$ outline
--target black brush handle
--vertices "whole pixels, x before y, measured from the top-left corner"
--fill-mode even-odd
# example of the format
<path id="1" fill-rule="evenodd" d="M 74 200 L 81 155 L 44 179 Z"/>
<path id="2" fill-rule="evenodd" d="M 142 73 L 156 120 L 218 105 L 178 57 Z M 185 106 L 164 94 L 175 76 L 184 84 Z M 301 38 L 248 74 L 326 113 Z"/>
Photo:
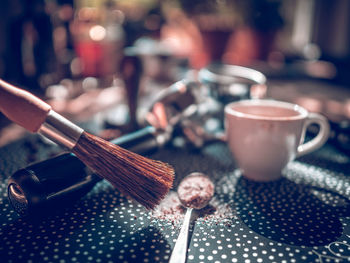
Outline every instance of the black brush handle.
<path id="1" fill-rule="evenodd" d="M 123 148 L 127 149 L 130 151 L 143 155 L 148 155 L 156 151 L 161 145 L 158 138 L 161 136 L 162 132 L 158 131 L 152 125 L 147 127 L 143 128 L 134 132 L 124 135 L 111 141 L 114 144 L 118 145 Z"/>
<path id="2" fill-rule="evenodd" d="M 65 207 L 87 194 L 101 178 L 93 173 L 74 155 L 70 153 L 65 153 L 49 159 L 33 164 L 14 173 L 10 178 L 8 182 L 8 197 L 13 208 L 21 215 L 34 215 L 40 217 L 48 212 L 52 208 Z M 111 142 L 129 150 L 143 155 L 152 153 L 162 146 L 159 142 L 160 133 L 153 127 L 150 126 L 115 139 Z"/>
<path id="3" fill-rule="evenodd" d="M 126 97 L 128 102 L 130 123 L 129 122 L 130 128 L 137 128 L 138 125 L 137 120 L 137 113 L 136 115 L 137 109 L 139 88 L 142 75 L 143 72 L 142 61 L 138 54 L 132 54 L 125 51 L 124 57 L 121 62 L 120 69 L 121 74 L 125 84 L 126 93 Z"/>

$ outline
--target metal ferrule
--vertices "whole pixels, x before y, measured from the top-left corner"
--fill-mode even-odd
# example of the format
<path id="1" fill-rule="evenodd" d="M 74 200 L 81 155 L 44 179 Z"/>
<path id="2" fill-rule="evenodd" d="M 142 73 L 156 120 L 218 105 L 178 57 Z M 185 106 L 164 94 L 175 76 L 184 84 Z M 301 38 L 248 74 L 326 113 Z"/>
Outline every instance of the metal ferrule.
<path id="1" fill-rule="evenodd" d="M 54 142 L 71 150 L 75 146 L 84 130 L 68 120 L 51 109 L 45 121 L 41 126 L 38 131 L 38 133 L 53 141 Z"/>

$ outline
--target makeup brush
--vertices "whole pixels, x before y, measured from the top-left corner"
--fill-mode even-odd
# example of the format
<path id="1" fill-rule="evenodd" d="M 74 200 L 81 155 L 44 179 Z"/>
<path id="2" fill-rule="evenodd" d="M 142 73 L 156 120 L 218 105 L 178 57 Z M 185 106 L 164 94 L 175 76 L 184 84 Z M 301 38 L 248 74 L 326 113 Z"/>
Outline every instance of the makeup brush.
<path id="1" fill-rule="evenodd" d="M 27 91 L 18 88 L 0 79 L 0 111 L 11 120 L 30 131 L 41 134 L 60 145 L 66 147 L 80 159 L 86 165 L 100 176 L 108 181 L 122 193 L 134 199 L 147 208 L 151 209 L 155 207 L 167 193 L 172 186 L 174 175 L 174 169 L 168 164 L 147 158 L 129 151 L 86 132 L 81 128 L 71 122 L 51 109 L 49 105 L 37 97 Z"/>

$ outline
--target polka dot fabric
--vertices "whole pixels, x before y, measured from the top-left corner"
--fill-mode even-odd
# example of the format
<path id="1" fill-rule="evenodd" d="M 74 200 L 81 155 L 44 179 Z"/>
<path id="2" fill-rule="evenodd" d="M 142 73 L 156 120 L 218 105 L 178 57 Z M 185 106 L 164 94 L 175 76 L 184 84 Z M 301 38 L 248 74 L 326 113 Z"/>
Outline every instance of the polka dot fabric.
<path id="1" fill-rule="evenodd" d="M 216 182 L 215 199 L 218 205 L 228 205 L 231 212 L 219 218 L 212 218 L 199 217 L 192 223 L 187 262 L 350 262 L 350 183 L 349 176 L 350 160 L 330 147 L 325 147 L 320 151 L 290 164 L 281 180 L 268 183 L 257 183 L 242 178 L 235 165 L 226 146 L 222 144 L 214 144 L 204 148 L 200 153 L 182 149 L 166 148 L 157 152 L 151 157 L 174 164 L 176 171 L 175 190 L 182 177 L 193 171 L 204 172 Z M 31 161 L 40 160 L 58 152 L 57 148 L 42 143 L 37 137 L 30 137 L 0 149 L 1 184 L 0 189 L 0 262 L 168 262 L 182 223 L 175 223 L 167 218 L 158 218 L 141 206 L 129 200 L 114 189 L 105 181 L 101 181 L 82 199 L 40 219 L 21 218 L 13 210 L 7 198 L 7 178 L 18 169 L 25 166 Z M 36 145 L 32 150 L 28 145 Z"/>

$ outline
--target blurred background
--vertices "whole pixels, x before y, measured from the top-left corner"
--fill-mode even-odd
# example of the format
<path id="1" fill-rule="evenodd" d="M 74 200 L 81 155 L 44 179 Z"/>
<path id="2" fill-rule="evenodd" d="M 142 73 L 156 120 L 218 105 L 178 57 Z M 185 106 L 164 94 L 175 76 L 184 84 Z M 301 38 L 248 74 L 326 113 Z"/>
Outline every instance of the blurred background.
<path id="1" fill-rule="evenodd" d="M 0 78 L 26 89 L 47 100 L 55 110 L 75 120 L 82 121 L 93 118 L 104 127 L 103 137 L 110 138 L 137 128 L 142 111 L 153 96 L 176 81 L 213 63 L 225 63 L 253 68 L 265 74 L 268 80 L 267 96 L 301 104 L 310 110 L 323 113 L 339 127 L 349 132 L 350 106 L 350 1 L 345 0 L 169 0 L 0 0 Z M 8 132 L 8 122 L 3 116 L 0 120 L 0 145 L 5 145 L 22 130 Z"/>

